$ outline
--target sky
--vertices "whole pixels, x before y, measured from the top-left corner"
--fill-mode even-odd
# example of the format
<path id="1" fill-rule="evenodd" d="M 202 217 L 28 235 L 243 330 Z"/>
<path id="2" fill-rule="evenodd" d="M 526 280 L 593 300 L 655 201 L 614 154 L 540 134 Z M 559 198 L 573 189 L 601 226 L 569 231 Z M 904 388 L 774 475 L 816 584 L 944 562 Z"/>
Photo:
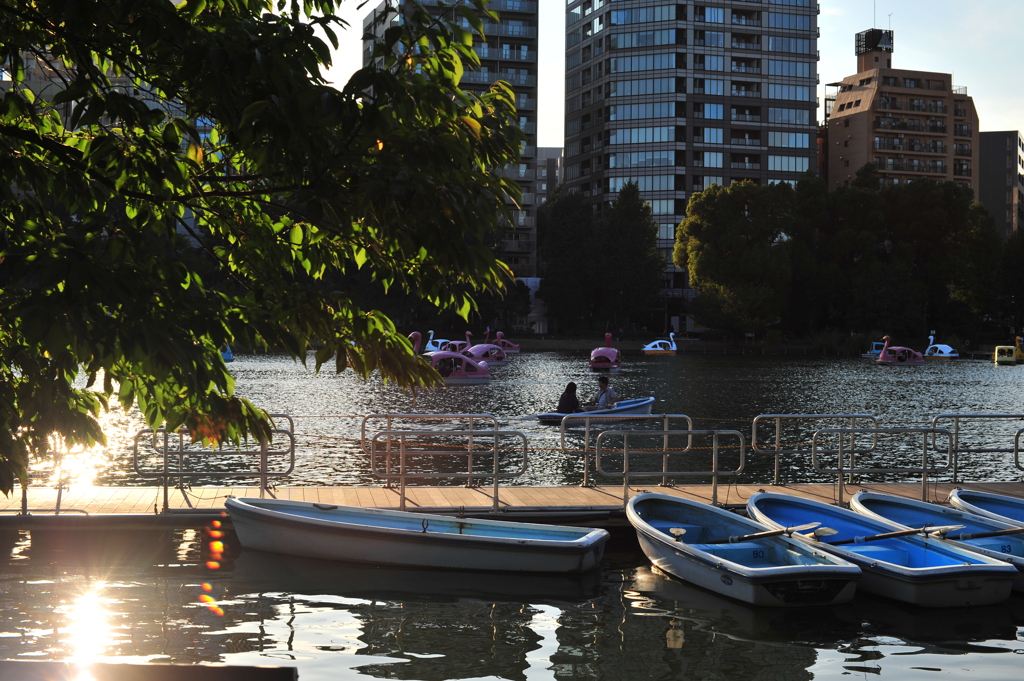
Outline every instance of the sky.
<path id="1" fill-rule="evenodd" d="M 965 86 L 975 102 L 982 131 L 1024 129 L 1024 92 L 1014 74 L 1024 60 L 1024 2 L 1016 0 L 821 0 L 819 51 L 820 101 L 824 102 L 824 84 L 841 80 L 855 72 L 854 37 L 857 32 L 874 27 L 894 30 L 893 67 L 952 73 L 955 86 Z M 561 147 L 563 140 L 564 95 L 564 0 L 540 0 L 539 104 L 538 147 Z M 350 0 L 340 13 L 352 26 L 340 36 L 341 43 L 328 77 L 340 86 L 361 64 L 361 20 L 380 0 L 373 0 L 359 10 L 357 0 Z"/>

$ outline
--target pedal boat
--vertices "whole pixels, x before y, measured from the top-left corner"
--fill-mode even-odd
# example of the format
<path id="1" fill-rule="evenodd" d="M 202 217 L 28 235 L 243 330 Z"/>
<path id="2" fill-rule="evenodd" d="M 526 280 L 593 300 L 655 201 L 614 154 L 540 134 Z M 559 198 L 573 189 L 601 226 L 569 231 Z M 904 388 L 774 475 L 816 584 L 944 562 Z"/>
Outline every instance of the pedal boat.
<path id="1" fill-rule="evenodd" d="M 947 344 L 934 344 L 934 336 L 929 336 L 929 344 L 923 354 L 926 359 L 955 359 L 959 358 L 959 352 Z"/>
<path id="2" fill-rule="evenodd" d="M 1001 522 L 1018 526 L 1024 526 L 1024 500 L 1012 497 L 990 493 L 959 489 L 954 489 L 949 493 L 948 502 L 956 509 Z"/>
<path id="3" fill-rule="evenodd" d="M 589 363 L 590 371 L 600 371 L 617 372 L 621 364 L 621 356 L 618 350 L 611 347 L 611 343 L 612 333 L 605 333 L 605 346 L 594 349 L 591 353 Z"/>
<path id="4" fill-rule="evenodd" d="M 874 359 L 878 359 L 882 350 L 886 344 L 884 341 L 873 341 L 872 344 L 871 349 L 861 355 L 863 358 Z"/>
<path id="5" fill-rule="evenodd" d="M 445 351 L 436 351 L 434 352 L 424 352 L 423 357 L 443 378 L 445 385 L 477 385 L 490 383 L 491 377 L 487 362 L 478 362 L 460 353 Z M 413 331 L 409 337 L 413 343 L 413 352 L 418 353 L 422 337 L 419 332 Z"/>
<path id="6" fill-rule="evenodd" d="M 506 354 L 499 346 L 492 344 L 477 344 L 460 353 L 478 362 L 486 362 L 489 367 L 506 365 L 508 361 Z"/>
<path id="7" fill-rule="evenodd" d="M 819 541 L 804 535 L 793 535 L 809 545 L 831 553 L 859 566 L 865 574 L 858 588 L 868 592 L 923 607 L 946 607 L 987 605 L 1002 602 L 1008 598 L 1018 575 L 1017 569 L 1008 563 L 961 548 L 943 540 L 920 534 L 864 541 L 867 537 L 904 530 L 903 526 L 816 501 L 779 493 L 757 492 L 748 499 L 747 508 L 750 517 L 772 528 L 782 528 L 816 521 L 838 533 Z"/>
<path id="8" fill-rule="evenodd" d="M 651 414 L 656 397 L 649 397 L 618 401 L 611 409 L 594 409 L 576 413 L 581 416 L 589 416 L 593 418 L 600 418 L 601 422 L 605 422 L 621 417 Z M 570 415 L 557 412 L 539 414 L 535 417 L 543 423 L 559 425 L 563 418 Z M 583 425 L 584 421 L 581 417 L 576 425 Z M 578 419 L 570 419 L 569 424 L 573 424 Z"/>
<path id="9" fill-rule="evenodd" d="M 599 565 L 609 533 L 603 529 L 583 528 L 449 517 L 437 515 L 273 499 L 247 498 L 227 498 L 226 507 L 243 548 L 311 558 L 411 567 L 539 573 L 582 573 Z"/>
<path id="10" fill-rule="evenodd" d="M 504 338 L 504 334 L 501 330 L 496 333 L 496 339 L 495 344 L 499 346 L 507 354 L 516 354 L 520 352 L 520 344 L 516 344 Z"/>
<path id="11" fill-rule="evenodd" d="M 863 491 L 856 494 L 850 501 L 850 509 L 867 516 L 887 520 L 908 528 L 914 527 L 964 525 L 963 529 L 949 532 L 942 539 L 950 543 L 986 556 L 1010 563 L 1018 569 L 1018 575 L 1013 586 L 1014 591 L 1024 591 L 1024 533 L 990 537 L 976 538 L 969 536 L 1009 530 L 1021 530 L 1021 526 L 998 521 L 967 512 L 926 502 L 884 494 Z"/>
<path id="12" fill-rule="evenodd" d="M 434 352 L 442 350 L 447 343 L 451 342 L 447 339 L 435 339 L 433 330 L 428 331 L 428 339 L 424 348 L 424 352 Z"/>
<path id="13" fill-rule="evenodd" d="M 655 567 L 676 577 L 724 596 L 757 606 L 799 606 L 836 604 L 851 601 L 862 573 L 858 567 L 840 558 L 782 534 L 739 541 L 749 535 L 767 532 L 769 528 L 731 512 L 703 503 L 658 493 L 640 493 L 629 501 L 626 511 L 628 519 L 636 531 L 642 550 Z"/>
<path id="14" fill-rule="evenodd" d="M 669 340 L 656 340 L 644 346 L 642 350 L 645 355 L 673 355 L 677 353 L 677 348 L 674 333 L 669 333 Z"/>
<path id="15" fill-rule="evenodd" d="M 897 346 L 890 346 L 890 336 L 883 336 L 884 346 L 875 362 L 880 365 L 895 366 L 920 366 L 924 364 L 924 358 L 922 354 L 907 347 Z"/>

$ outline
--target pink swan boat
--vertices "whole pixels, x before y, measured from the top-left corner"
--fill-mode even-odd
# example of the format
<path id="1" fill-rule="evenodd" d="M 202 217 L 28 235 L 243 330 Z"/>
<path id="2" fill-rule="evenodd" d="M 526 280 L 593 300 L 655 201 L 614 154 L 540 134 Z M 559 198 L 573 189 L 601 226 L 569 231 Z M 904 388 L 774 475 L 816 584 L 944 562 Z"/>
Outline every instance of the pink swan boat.
<path id="1" fill-rule="evenodd" d="M 472 335 L 470 331 L 466 331 L 466 341 L 449 341 L 445 344 L 441 345 L 441 350 L 450 352 L 461 353 L 469 349 L 473 345 L 471 339 Z"/>
<path id="2" fill-rule="evenodd" d="M 486 384 L 490 382 L 491 376 L 486 362 L 480 362 L 459 353 L 444 350 L 424 353 L 423 357 L 428 360 L 430 364 L 442 377 L 446 385 L 469 385 Z M 421 340 L 420 332 L 414 332 L 409 336 L 414 342 L 414 352 L 418 352 Z"/>
<path id="3" fill-rule="evenodd" d="M 605 346 L 594 349 L 591 353 L 589 363 L 591 371 L 607 371 L 614 372 L 619 370 L 621 362 L 621 357 L 619 351 L 611 346 L 612 333 L 605 333 Z"/>
<path id="4" fill-rule="evenodd" d="M 890 337 L 886 335 L 882 338 L 885 343 L 875 363 L 882 365 L 905 366 L 912 366 L 923 365 L 925 360 L 923 354 L 906 347 L 896 346 L 890 346 Z"/>
<path id="5" fill-rule="evenodd" d="M 495 344 L 499 346 L 506 354 L 515 354 L 520 352 L 520 345 L 511 342 L 504 338 L 504 335 L 502 331 L 498 331 L 496 335 L 496 340 Z"/>
<path id="6" fill-rule="evenodd" d="M 505 353 L 499 346 L 491 344 L 479 344 L 471 346 L 460 354 L 469 357 L 477 361 L 486 361 L 489 366 L 502 366 L 507 364 L 507 358 Z"/>

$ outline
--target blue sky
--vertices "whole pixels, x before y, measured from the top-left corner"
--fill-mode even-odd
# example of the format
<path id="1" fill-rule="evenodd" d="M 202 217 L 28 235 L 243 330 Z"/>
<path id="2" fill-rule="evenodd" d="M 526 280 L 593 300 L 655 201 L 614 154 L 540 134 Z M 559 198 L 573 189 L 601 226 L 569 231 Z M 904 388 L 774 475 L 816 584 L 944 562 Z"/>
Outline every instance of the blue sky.
<path id="1" fill-rule="evenodd" d="M 894 30 L 894 67 L 952 73 L 955 86 L 966 86 L 979 111 L 981 130 L 1008 130 L 1024 128 L 1024 89 L 1020 88 L 1021 76 L 1014 75 L 1024 60 L 1024 2 L 1015 0 L 821 0 L 819 59 L 818 68 L 822 85 L 818 93 L 823 96 L 825 83 L 838 81 L 855 71 L 854 34 L 875 25 Z M 564 105 L 564 0 L 540 0 L 539 146 L 562 146 Z M 341 38 L 342 43 L 329 77 L 341 84 L 361 65 L 361 20 L 380 0 L 373 0 L 362 9 L 357 9 L 358 2 L 347 2 L 341 15 L 351 22 L 351 27 Z"/>

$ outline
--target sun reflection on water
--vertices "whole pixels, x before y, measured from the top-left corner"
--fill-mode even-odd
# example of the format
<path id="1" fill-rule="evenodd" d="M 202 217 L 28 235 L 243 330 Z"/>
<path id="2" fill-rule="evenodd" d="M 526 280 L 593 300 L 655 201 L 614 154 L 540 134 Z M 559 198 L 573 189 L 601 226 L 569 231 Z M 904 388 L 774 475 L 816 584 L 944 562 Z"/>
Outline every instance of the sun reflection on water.
<path id="1" fill-rule="evenodd" d="M 109 598 L 104 597 L 103 593 L 107 584 L 101 581 L 93 584 L 75 599 L 69 608 L 66 629 L 69 654 L 68 661 L 74 663 L 76 667 L 75 681 L 94 681 L 91 665 L 101 657 L 112 644 L 108 608 Z"/>

